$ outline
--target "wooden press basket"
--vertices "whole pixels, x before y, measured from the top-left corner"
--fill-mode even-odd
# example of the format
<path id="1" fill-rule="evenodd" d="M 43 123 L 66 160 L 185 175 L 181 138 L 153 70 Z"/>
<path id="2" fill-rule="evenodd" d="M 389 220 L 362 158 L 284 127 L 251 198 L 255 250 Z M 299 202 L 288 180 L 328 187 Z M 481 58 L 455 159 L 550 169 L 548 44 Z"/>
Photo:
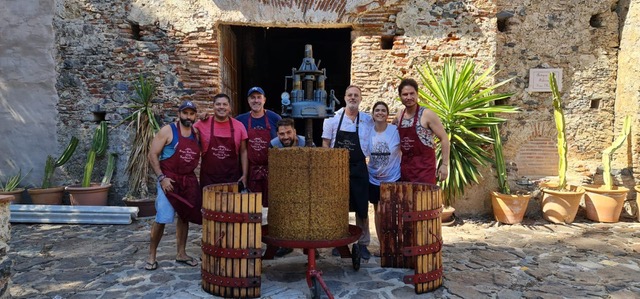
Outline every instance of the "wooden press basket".
<path id="1" fill-rule="evenodd" d="M 239 193 L 237 183 L 231 184 L 216 184 L 203 187 L 202 264 L 202 286 L 205 291 L 214 295 L 230 298 L 256 298 L 261 296 L 260 291 L 261 280 L 262 232 L 261 220 L 262 216 L 262 201 L 260 193 Z"/>

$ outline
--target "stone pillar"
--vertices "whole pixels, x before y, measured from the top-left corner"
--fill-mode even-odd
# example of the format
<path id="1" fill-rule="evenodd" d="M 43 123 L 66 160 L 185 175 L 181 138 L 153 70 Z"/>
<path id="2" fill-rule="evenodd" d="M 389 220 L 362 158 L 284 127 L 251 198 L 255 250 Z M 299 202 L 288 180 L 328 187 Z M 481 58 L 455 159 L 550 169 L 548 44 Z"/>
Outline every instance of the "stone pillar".
<path id="1" fill-rule="evenodd" d="M 10 213 L 9 209 L 10 201 L 14 197 L 11 195 L 0 195 L 0 299 L 5 299 L 10 298 L 10 278 L 12 261 L 8 258 L 10 234 L 10 222 L 9 224 Z"/>

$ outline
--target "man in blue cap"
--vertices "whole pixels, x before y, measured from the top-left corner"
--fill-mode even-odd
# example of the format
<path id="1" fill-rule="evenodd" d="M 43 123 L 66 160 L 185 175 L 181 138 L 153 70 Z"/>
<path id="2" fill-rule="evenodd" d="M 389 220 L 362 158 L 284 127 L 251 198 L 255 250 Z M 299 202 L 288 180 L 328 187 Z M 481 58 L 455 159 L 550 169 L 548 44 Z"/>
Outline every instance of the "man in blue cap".
<path id="1" fill-rule="evenodd" d="M 250 111 L 246 113 L 238 115 L 236 119 L 244 124 L 248 134 L 247 149 L 247 154 L 249 163 L 248 180 L 248 189 L 252 192 L 262 192 L 262 201 L 263 207 L 268 207 L 268 185 L 267 181 L 268 173 L 268 150 L 271 140 L 277 136 L 277 123 L 281 118 L 279 115 L 263 108 L 266 101 L 265 92 L 261 87 L 251 87 L 247 94 Z"/>

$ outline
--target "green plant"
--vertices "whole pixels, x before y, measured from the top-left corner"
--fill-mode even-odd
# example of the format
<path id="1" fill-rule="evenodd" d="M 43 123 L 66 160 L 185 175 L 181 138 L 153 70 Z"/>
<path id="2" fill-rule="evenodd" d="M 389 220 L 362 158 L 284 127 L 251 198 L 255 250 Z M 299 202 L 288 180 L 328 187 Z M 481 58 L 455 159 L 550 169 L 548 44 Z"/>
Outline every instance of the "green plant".
<path id="1" fill-rule="evenodd" d="M 48 155 L 45 165 L 43 181 L 42 180 L 41 188 L 45 189 L 51 187 L 51 181 L 55 168 L 61 166 L 67 162 L 73 154 L 76 148 L 79 141 L 74 135 L 65 149 L 61 155 L 58 159 L 54 159 L 51 155 Z"/>
<path id="2" fill-rule="evenodd" d="M 95 131 L 91 147 L 87 155 L 87 160 L 85 164 L 83 178 L 82 183 L 82 187 L 89 187 L 91 182 L 91 178 L 96 158 L 102 156 L 106 152 L 107 146 L 107 121 L 102 121 L 98 126 Z"/>
<path id="3" fill-rule="evenodd" d="M 23 176 L 22 175 L 21 169 L 19 169 L 18 173 L 12 176 L 7 177 L 4 181 L 0 180 L 0 191 L 5 192 L 10 192 L 15 191 L 15 190 L 22 181 L 30 174 L 31 170 L 29 170 L 29 172 Z"/>
<path id="4" fill-rule="evenodd" d="M 130 115 L 117 125 L 125 123 L 135 127 L 135 134 L 131 148 L 131 152 L 128 159 L 126 171 L 129 177 L 129 195 L 136 197 L 147 197 L 149 190 L 149 180 L 151 171 L 148 160 L 149 146 L 160 126 L 155 119 L 153 98 L 155 94 L 156 88 L 152 80 L 139 75 L 138 80 L 134 83 L 135 93 L 131 99 L 134 103 L 127 107 L 135 110 Z"/>
<path id="5" fill-rule="evenodd" d="M 517 111 L 516 107 L 505 105 L 492 105 L 495 101 L 508 98 L 512 95 L 508 93 L 494 93 L 496 89 L 510 81 L 509 79 L 492 85 L 495 74 L 492 67 L 481 73 L 473 61 L 467 60 L 458 68 L 454 59 L 450 58 L 445 60 L 441 69 L 438 73 L 427 63 L 418 70 L 421 77 L 421 82 L 424 87 L 419 90 L 420 104 L 435 112 L 440 118 L 448 135 L 450 142 L 449 176 L 442 184 L 446 205 L 451 205 L 456 198 L 463 195 L 465 186 L 473 182 L 477 183 L 480 174 L 478 167 L 492 161 L 485 148 L 494 142 L 494 139 L 486 135 L 486 131 L 492 126 L 505 122 L 505 119 L 489 115 L 491 113 L 512 113 Z M 439 147 L 435 150 L 440 165 L 441 163 L 441 152 Z"/>
<path id="6" fill-rule="evenodd" d="M 612 145 L 607 148 L 603 151 L 602 157 L 603 169 L 603 177 L 605 188 L 610 191 L 613 187 L 613 184 L 611 176 L 611 162 L 613 155 L 616 150 L 620 148 L 625 141 L 631 130 L 631 118 L 628 114 L 624 119 L 622 132 L 620 134 L 615 140 Z"/>
<path id="7" fill-rule="evenodd" d="M 567 183 L 566 177 L 567 167 L 567 145 L 565 135 L 565 119 L 562 106 L 561 96 L 559 92 L 555 75 L 552 71 L 549 75 L 549 80 L 552 93 L 554 116 L 555 123 L 557 131 L 557 146 L 559 158 L 558 165 L 558 174 L 559 178 L 557 190 L 565 190 Z"/>
<path id="8" fill-rule="evenodd" d="M 491 135 L 494 140 L 493 146 L 495 163 L 497 173 L 498 181 L 499 192 L 503 194 L 511 194 L 510 186 L 507 182 L 507 178 L 506 165 L 503 154 L 502 147 L 501 139 L 498 125 L 493 125 L 490 127 Z M 493 115 L 489 114 L 491 116 Z"/>

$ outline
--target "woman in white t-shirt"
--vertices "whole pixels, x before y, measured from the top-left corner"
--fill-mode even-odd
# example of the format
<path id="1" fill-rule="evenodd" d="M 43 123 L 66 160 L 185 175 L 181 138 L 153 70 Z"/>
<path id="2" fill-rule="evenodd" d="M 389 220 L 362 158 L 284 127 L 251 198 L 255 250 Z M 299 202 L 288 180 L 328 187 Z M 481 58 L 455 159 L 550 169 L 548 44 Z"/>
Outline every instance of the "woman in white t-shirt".
<path id="1" fill-rule="evenodd" d="M 380 219 L 378 213 L 378 204 L 380 197 L 380 182 L 395 182 L 399 180 L 401 176 L 400 167 L 401 158 L 400 139 L 398 131 L 396 126 L 387 122 L 389 111 L 388 105 L 384 102 L 380 101 L 375 103 L 372 109 L 372 114 L 374 122 L 374 130 L 371 131 L 369 147 L 370 156 L 368 164 L 369 178 L 369 201 L 374 205 L 375 211 L 375 225 L 379 240 L 381 231 Z"/>

